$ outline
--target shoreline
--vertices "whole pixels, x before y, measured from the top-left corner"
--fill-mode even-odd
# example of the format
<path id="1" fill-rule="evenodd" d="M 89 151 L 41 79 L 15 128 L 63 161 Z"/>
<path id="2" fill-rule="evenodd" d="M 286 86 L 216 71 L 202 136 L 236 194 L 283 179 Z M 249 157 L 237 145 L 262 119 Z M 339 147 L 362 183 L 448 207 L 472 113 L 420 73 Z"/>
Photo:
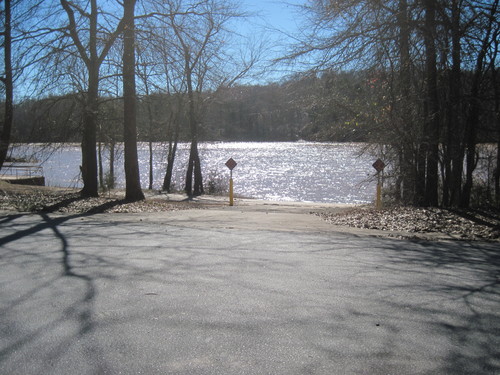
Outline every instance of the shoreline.
<path id="1" fill-rule="evenodd" d="M 124 201 L 124 190 L 115 190 L 102 194 L 97 198 L 80 198 L 78 189 L 13 185 L 0 182 L 0 210 L 5 214 L 12 212 L 34 213 L 39 212 L 67 215 L 72 214 L 106 214 L 110 220 L 122 220 L 124 216 L 116 214 L 130 214 L 129 219 L 148 222 L 169 220 L 178 223 L 206 228 L 242 228 L 257 230 L 302 231 L 306 232 L 325 231 L 347 232 L 354 234 L 418 240 L 452 240 L 500 242 L 500 210 L 474 210 L 460 211 L 437 208 L 421 208 L 405 206 L 388 207 L 378 210 L 371 205 L 278 201 L 271 201 L 248 198 L 235 197 L 233 206 L 229 206 L 229 197 L 206 195 L 190 199 L 182 194 L 166 194 L 145 190 L 146 200 L 132 203 Z"/>

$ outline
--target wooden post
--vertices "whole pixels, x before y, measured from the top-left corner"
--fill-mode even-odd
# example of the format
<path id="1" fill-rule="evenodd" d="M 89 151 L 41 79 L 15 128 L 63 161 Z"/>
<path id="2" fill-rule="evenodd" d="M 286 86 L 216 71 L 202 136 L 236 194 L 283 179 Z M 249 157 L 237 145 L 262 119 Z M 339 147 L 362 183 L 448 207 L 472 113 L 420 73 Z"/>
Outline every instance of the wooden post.
<path id="1" fill-rule="evenodd" d="M 229 201 L 230 199 L 229 205 L 232 206 L 233 206 L 234 202 L 233 193 L 233 186 L 232 171 L 236 166 L 237 164 L 231 157 L 226 163 L 225 165 L 230 169 L 230 179 L 229 184 L 230 182 L 229 191 Z"/>
<path id="2" fill-rule="evenodd" d="M 376 201 L 375 205 L 376 209 L 381 209 L 382 207 L 382 183 L 381 174 L 385 167 L 385 163 L 380 159 L 378 159 L 371 165 L 376 169 L 377 173 L 377 184 L 376 197 Z"/>
<path id="3" fill-rule="evenodd" d="M 232 206 L 234 205 L 233 190 L 233 186 L 232 169 L 230 173 L 229 188 L 229 205 Z"/>
<path id="4" fill-rule="evenodd" d="M 377 173 L 378 178 L 376 194 L 376 207 L 377 209 L 381 209 L 382 207 L 382 195 L 381 193 L 382 189 L 382 185 L 380 177 L 380 173 L 381 172 Z"/>

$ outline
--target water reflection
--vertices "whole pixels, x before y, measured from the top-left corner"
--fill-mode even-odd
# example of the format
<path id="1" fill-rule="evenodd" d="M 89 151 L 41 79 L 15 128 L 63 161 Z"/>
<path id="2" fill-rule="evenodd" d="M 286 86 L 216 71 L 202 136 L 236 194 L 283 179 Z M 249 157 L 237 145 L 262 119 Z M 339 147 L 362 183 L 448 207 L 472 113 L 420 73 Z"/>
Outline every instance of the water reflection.
<path id="1" fill-rule="evenodd" d="M 244 196 L 271 200 L 343 203 L 360 203 L 372 201 L 374 189 L 373 182 L 368 181 L 373 172 L 371 156 L 357 156 L 362 145 L 350 143 L 310 143 L 306 142 L 288 143 L 261 143 L 217 142 L 215 143 L 201 143 L 199 147 L 201 160 L 205 178 L 210 175 L 221 176 L 227 179 L 230 173 L 224 163 L 231 157 L 236 160 L 238 164 L 233 173 L 236 194 Z M 28 151 L 26 146 L 15 150 L 15 154 L 24 155 L 35 152 L 44 160 L 43 166 L 47 184 L 52 186 L 81 187 L 79 168 L 81 161 L 80 148 L 76 145 L 69 145 L 49 154 L 45 153 L 33 146 Z M 154 189 L 161 189 L 166 165 L 166 145 L 157 142 L 154 146 Z M 182 188 L 184 180 L 189 148 L 189 143 L 180 143 L 173 179 L 175 188 Z M 141 183 L 145 189 L 149 183 L 149 152 L 147 144 L 140 144 L 138 152 L 140 161 Z M 120 151 L 115 166 L 118 187 L 124 187 L 123 159 Z M 106 170 L 109 156 L 105 151 L 103 155 Z"/>

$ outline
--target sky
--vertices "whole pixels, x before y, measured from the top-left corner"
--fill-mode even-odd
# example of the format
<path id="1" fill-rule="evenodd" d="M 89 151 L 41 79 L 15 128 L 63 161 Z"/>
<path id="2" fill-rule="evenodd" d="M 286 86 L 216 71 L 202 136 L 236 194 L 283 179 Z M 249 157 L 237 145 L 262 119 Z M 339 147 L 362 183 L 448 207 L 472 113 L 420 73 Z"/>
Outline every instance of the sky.
<path id="1" fill-rule="evenodd" d="M 238 25 L 242 33 L 252 35 L 256 38 L 263 37 L 269 42 L 269 47 L 266 51 L 265 56 L 266 59 L 271 59 L 283 56 L 285 54 L 287 45 L 292 42 L 288 35 L 297 33 L 300 22 L 300 15 L 298 11 L 298 5 L 304 4 L 306 0 L 240 0 L 242 10 L 254 15 L 246 21 Z M 291 73 L 283 68 L 279 68 L 277 72 L 272 69 L 267 69 L 265 74 L 255 81 L 250 83 L 265 83 L 279 80 L 281 76 Z"/>
<path id="2" fill-rule="evenodd" d="M 259 13 L 263 21 L 271 26 L 287 31 L 296 31 L 297 11 L 296 5 L 302 4 L 306 1 L 300 0 L 243 0 L 242 2 L 243 6 L 251 12 Z"/>

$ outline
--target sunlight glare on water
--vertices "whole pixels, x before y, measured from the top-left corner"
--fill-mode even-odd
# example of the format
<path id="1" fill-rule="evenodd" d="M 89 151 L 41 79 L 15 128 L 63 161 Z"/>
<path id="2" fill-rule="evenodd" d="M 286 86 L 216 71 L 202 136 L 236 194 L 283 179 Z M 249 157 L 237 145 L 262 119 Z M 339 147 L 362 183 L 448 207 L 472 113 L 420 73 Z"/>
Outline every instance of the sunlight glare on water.
<path id="1" fill-rule="evenodd" d="M 365 203 L 373 200 L 375 185 L 372 178 L 375 172 L 372 166 L 373 158 L 368 155 L 358 156 L 362 145 L 353 143 L 273 142 L 260 143 L 254 142 L 216 142 L 198 144 L 205 181 L 211 176 L 219 176 L 228 181 L 229 171 L 224 163 L 231 157 L 238 163 L 233 172 L 235 194 L 239 196 L 282 201 L 322 202 L 335 203 Z M 80 149 L 76 146 L 66 146 L 46 157 L 43 165 L 47 185 L 69 187 L 82 187 L 79 177 L 79 166 L 81 162 Z M 166 166 L 166 154 L 168 146 L 157 142 L 154 146 L 154 189 L 161 189 Z M 175 188 L 180 189 L 183 185 L 190 144 L 181 142 L 178 149 L 173 178 Z M 141 143 L 138 150 L 140 162 L 141 183 L 143 188 L 147 188 L 149 184 L 149 151 L 147 143 Z M 118 187 L 124 187 L 123 158 L 120 150 L 115 165 Z M 105 170 L 108 162 L 104 160 Z M 19 149 L 14 153 L 21 154 Z"/>
<path id="2" fill-rule="evenodd" d="M 360 147 L 353 144 L 295 143 L 233 143 L 229 149 L 223 144 L 216 144 L 203 148 L 204 162 L 208 164 L 215 160 L 219 160 L 219 165 L 226 158 L 230 156 L 237 161 L 238 165 L 234 172 L 235 188 L 242 195 L 258 198 L 274 200 L 349 203 L 359 203 L 371 200 L 371 193 L 367 191 L 367 184 L 362 183 L 369 176 L 371 164 L 355 156 Z"/>

